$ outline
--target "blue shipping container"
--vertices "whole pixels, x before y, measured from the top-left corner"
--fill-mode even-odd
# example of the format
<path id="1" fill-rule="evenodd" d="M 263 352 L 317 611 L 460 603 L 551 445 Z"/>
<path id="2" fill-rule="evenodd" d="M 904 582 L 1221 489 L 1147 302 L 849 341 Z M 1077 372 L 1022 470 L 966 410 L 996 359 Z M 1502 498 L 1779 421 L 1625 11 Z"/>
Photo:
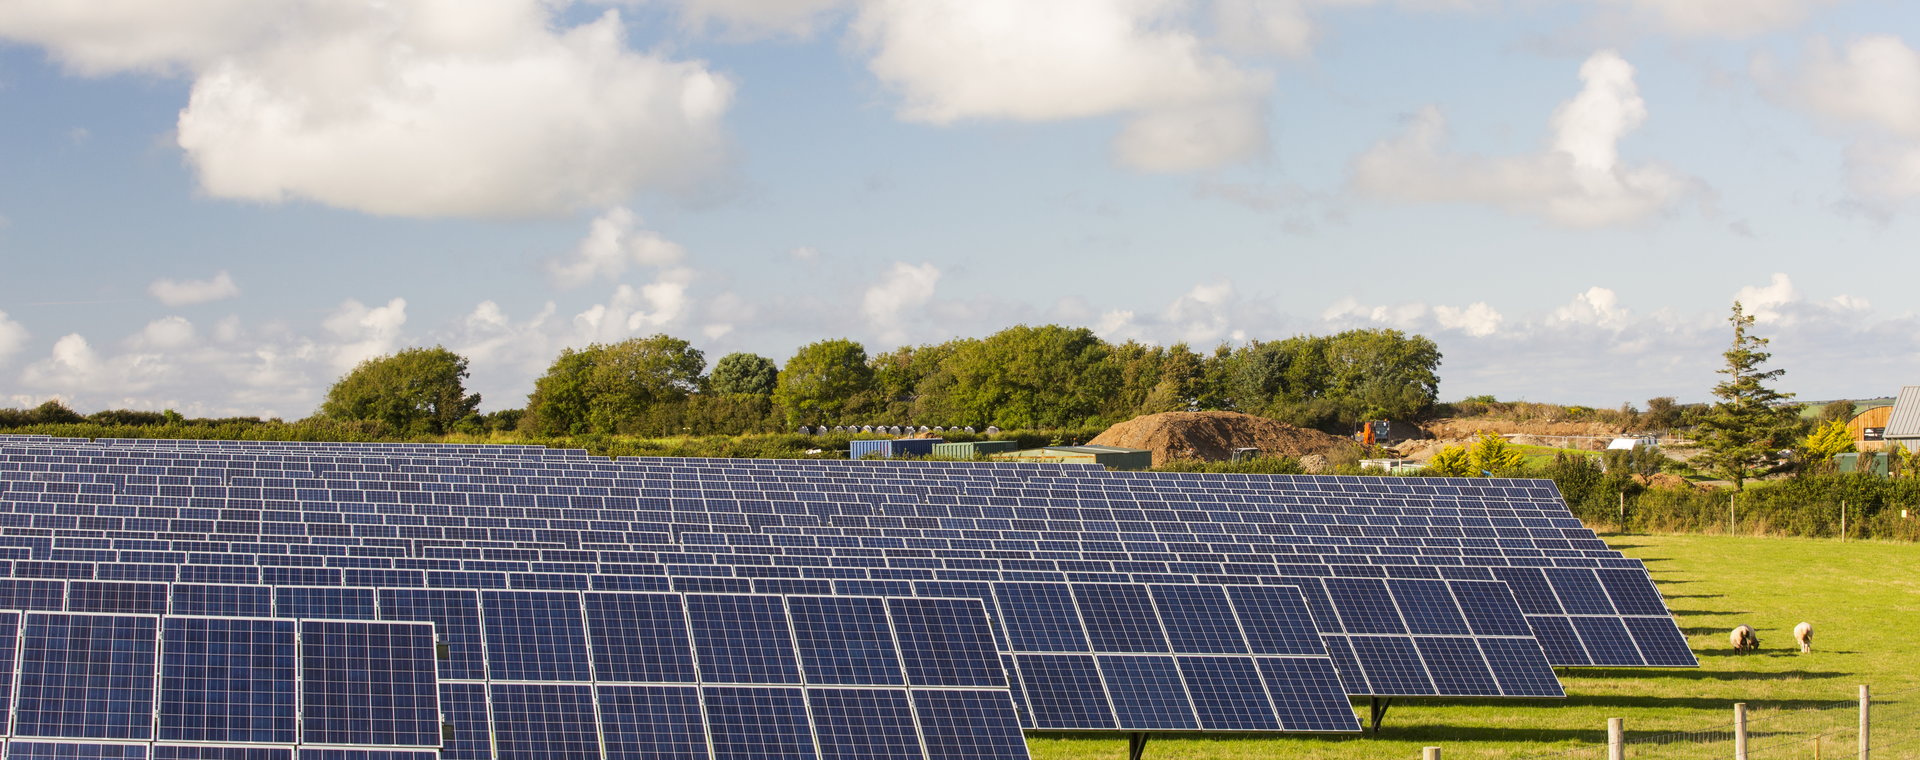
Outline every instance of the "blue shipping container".
<path id="1" fill-rule="evenodd" d="M 943 439 L 931 438 L 922 439 L 875 439 L 850 441 L 850 459 L 858 459 L 870 457 L 889 458 L 930 455 L 935 444 L 943 443 Z"/>

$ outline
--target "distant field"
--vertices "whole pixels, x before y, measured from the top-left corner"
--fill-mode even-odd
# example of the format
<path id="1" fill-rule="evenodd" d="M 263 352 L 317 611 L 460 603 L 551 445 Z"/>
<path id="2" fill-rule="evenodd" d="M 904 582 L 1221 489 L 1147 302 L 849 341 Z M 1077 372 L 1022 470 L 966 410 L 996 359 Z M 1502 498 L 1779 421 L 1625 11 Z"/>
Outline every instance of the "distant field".
<path id="1" fill-rule="evenodd" d="M 1757 758 L 1814 758 L 1813 734 L 1835 731 L 1822 739 L 1825 758 L 1853 757 L 1852 701 L 1861 682 L 1892 699 L 1878 709 L 1876 737 L 1905 736 L 1907 744 L 1873 754 L 1875 759 L 1920 757 L 1920 641 L 1920 545 L 1687 535 L 1683 536 L 1608 536 L 1607 542 L 1631 556 L 1645 560 L 1702 663 L 1700 669 L 1564 669 L 1567 700 L 1517 701 L 1428 700 L 1395 702 L 1377 738 L 1155 737 L 1146 748 L 1147 758 L 1322 758 L 1337 759 L 1418 758 L 1422 746 L 1439 745 L 1447 758 L 1605 757 L 1591 752 L 1604 741 L 1606 718 L 1624 717 L 1630 741 L 1660 739 L 1664 744 L 1631 746 L 1629 757 L 1731 757 L 1730 745 L 1714 736 L 1659 736 L 1673 732 L 1722 729 L 1731 721 L 1733 702 L 1748 702 Z M 1029 742 L 1035 760 L 1113 759 L 1126 757 L 1125 735 L 1086 737 L 1030 733 Z M 1755 627 L 1763 642 L 1763 652 L 1739 657 L 1730 651 L 1726 633 L 1741 622 Z M 1817 631 L 1815 652 L 1801 656 L 1790 638 L 1793 624 L 1811 620 Z"/>

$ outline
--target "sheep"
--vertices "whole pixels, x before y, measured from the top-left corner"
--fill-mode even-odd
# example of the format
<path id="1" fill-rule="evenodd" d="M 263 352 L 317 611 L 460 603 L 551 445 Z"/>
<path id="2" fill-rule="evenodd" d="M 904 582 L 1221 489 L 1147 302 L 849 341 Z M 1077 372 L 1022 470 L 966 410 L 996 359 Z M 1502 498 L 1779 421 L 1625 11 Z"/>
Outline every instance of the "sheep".
<path id="1" fill-rule="evenodd" d="M 1750 626 L 1743 624 L 1731 630 L 1729 638 L 1734 650 L 1740 652 L 1757 651 L 1760 646 L 1760 642 L 1755 632 Z"/>
<path id="2" fill-rule="evenodd" d="M 1810 653 L 1813 639 L 1813 628 L 1810 622 L 1803 621 L 1797 624 L 1793 630 L 1793 636 L 1800 646 L 1802 653 Z"/>

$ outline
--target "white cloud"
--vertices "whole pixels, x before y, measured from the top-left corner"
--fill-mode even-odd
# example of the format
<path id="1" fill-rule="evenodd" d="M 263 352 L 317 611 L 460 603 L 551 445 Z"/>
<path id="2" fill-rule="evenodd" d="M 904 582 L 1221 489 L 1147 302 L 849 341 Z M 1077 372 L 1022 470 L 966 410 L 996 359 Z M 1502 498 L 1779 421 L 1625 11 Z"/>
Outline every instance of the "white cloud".
<path id="1" fill-rule="evenodd" d="M 127 394 L 147 391 L 176 375 L 179 369 L 158 354 L 145 352 L 131 352 L 105 358 L 80 334 L 69 334 L 57 339 L 48 358 L 27 366 L 20 377 L 24 386 L 56 389 L 62 393 L 86 393 Z"/>
<path id="2" fill-rule="evenodd" d="M 683 248 L 651 231 L 634 229 L 639 221 L 627 208 L 613 208 L 591 222 L 589 231 L 569 257 L 549 261 L 549 269 L 556 283 L 564 287 L 578 286 L 597 278 L 617 280 L 630 265 L 666 267 L 679 263 L 686 257 Z"/>
<path id="3" fill-rule="evenodd" d="M 1775 70 L 1774 62 L 1763 58 L 1756 62 L 1755 73 L 1770 94 L 1806 112 L 1850 140 L 1846 154 L 1849 183 L 1856 194 L 1871 199 L 1899 199 L 1920 196 L 1920 53 L 1894 36 L 1876 35 L 1856 39 L 1837 52 L 1825 39 L 1813 42 L 1800 71 L 1788 75 Z"/>
<path id="4" fill-rule="evenodd" d="M 1611 289 L 1595 286 L 1576 296 L 1571 302 L 1556 309 L 1552 314 L 1553 321 L 1610 328 L 1619 327 L 1628 319 L 1630 313 L 1619 305 L 1617 294 Z"/>
<path id="5" fill-rule="evenodd" d="M 1181 341 L 1198 346 L 1209 346 L 1228 336 L 1231 323 L 1231 308 L 1235 290 L 1229 282 L 1221 280 L 1211 283 L 1197 284 L 1170 304 L 1164 314 L 1165 321 L 1175 332 Z"/>
<path id="6" fill-rule="evenodd" d="M 1833 4 L 1835 0 L 1602 0 L 1608 4 L 1625 7 L 1636 21 L 1647 22 L 1665 31 L 1679 35 L 1733 38 L 1743 38 L 1796 26 L 1816 8 Z"/>
<path id="7" fill-rule="evenodd" d="M 209 280 L 176 280 L 164 278 L 155 280 L 148 287 L 149 294 L 162 303 L 169 306 L 191 305 L 236 297 L 241 292 L 227 271 L 222 270 Z"/>
<path id="8" fill-rule="evenodd" d="M 1583 90 L 1557 108 L 1551 119 L 1553 139 L 1542 153 L 1510 157 L 1486 157 L 1445 152 L 1446 121 L 1437 107 L 1424 108 L 1402 136 L 1377 144 L 1353 161 L 1352 184 L 1360 191 L 1378 197 L 1408 202 L 1481 203 L 1542 217 L 1571 227 L 1594 227 L 1634 222 L 1670 209 L 1694 188 L 1697 182 L 1658 165 L 1627 166 L 1618 159 L 1618 142 L 1647 118 L 1647 110 L 1634 82 L 1632 66 L 1610 50 L 1592 55 L 1580 68 Z"/>
<path id="9" fill-rule="evenodd" d="M 1788 276 L 1783 273 L 1774 273 L 1766 286 L 1745 286 L 1735 293 L 1734 300 L 1741 303 L 1745 312 L 1753 316 L 1757 324 L 1765 324 L 1780 321 L 1786 316 L 1782 308 L 1799 301 L 1799 295 Z"/>
<path id="10" fill-rule="evenodd" d="M 1036 122 L 1116 115 L 1134 117 L 1114 149 L 1127 166 L 1157 171 L 1181 171 L 1240 160 L 1265 150 L 1265 126 L 1258 106 L 1270 87 L 1268 74 L 1248 70 L 1208 49 L 1186 23 L 1187 4 L 1178 0 L 872 0 L 864 5 L 853 26 L 854 35 L 872 54 L 867 68 L 902 99 L 897 112 L 905 120 L 944 125 L 975 118 Z"/>
<path id="11" fill-rule="evenodd" d="M 8 317 L 4 311 L 0 311 L 0 363 L 4 363 L 9 357 L 23 349 L 31 334 L 24 326 Z"/>
<path id="12" fill-rule="evenodd" d="M 640 189 L 690 190 L 720 165 L 725 148 L 719 124 L 732 99 L 733 84 L 704 65 L 627 49 L 622 20 L 615 11 L 571 27 L 558 17 L 564 2 L 521 0 L 475 3 L 446 0 L 340 3 L 301 0 L 186 0 L 161 4 L 124 0 L 82 4 L 0 0 L 0 37 L 44 47 L 74 70 L 86 74 L 140 71 L 180 72 L 194 80 L 177 124 L 178 142 L 208 195 L 267 203 L 302 199 L 375 214 L 413 216 L 527 216 L 613 205 Z"/>
<path id="13" fill-rule="evenodd" d="M 1309 55 L 1317 35 L 1303 0 L 1213 0 L 1213 24 L 1220 41 L 1230 49 L 1246 53 L 1278 55 L 1299 58 Z"/>
<path id="14" fill-rule="evenodd" d="M 925 305 L 932 299 L 941 274 L 940 270 L 931 263 L 923 263 L 917 266 L 896 261 L 886 274 L 864 292 L 861 312 L 870 325 L 886 342 L 904 341 L 907 332 L 903 323 L 909 320 L 908 311 Z"/>
<path id="15" fill-rule="evenodd" d="M 1505 317 L 1485 302 L 1477 302 L 1463 308 L 1442 305 L 1433 307 L 1435 320 L 1442 328 L 1460 331 L 1475 337 L 1484 337 L 1498 332 Z"/>
<path id="16" fill-rule="evenodd" d="M 399 347 L 400 330 L 406 324 L 406 299 L 395 297 L 384 306 L 369 307 L 354 299 L 348 299 L 323 321 L 323 327 L 336 341 L 324 350 L 329 364 L 335 371 L 343 373 L 364 360 L 396 351 Z"/>
<path id="17" fill-rule="evenodd" d="M 800 246 L 790 250 L 788 255 L 793 259 L 798 262 L 810 264 L 818 261 L 820 257 L 820 253 L 816 248 L 808 246 Z"/>
<path id="18" fill-rule="evenodd" d="M 195 337 L 195 330 L 190 321 L 178 316 L 169 316 L 151 322 L 139 333 L 129 338 L 128 343 L 132 347 L 161 350 L 181 348 L 192 343 Z"/>

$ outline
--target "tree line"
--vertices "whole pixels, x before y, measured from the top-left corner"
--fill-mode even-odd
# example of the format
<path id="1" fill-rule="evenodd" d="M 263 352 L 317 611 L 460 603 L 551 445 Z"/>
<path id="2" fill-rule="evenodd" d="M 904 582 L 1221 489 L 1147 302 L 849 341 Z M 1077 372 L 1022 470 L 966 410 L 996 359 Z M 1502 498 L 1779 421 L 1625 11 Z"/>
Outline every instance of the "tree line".
<path id="1" fill-rule="evenodd" d="M 524 408 L 479 415 L 479 395 L 467 392 L 468 360 L 442 347 L 417 348 L 364 361 L 333 385 L 316 415 L 327 420 L 376 420 L 401 433 L 421 434 L 508 429 L 542 436 L 734 434 L 824 425 L 879 424 L 1043 429 L 1100 426 L 1149 413 L 1186 410 L 1237 410 L 1340 433 L 1364 419 L 1418 419 L 1435 406 L 1441 353 L 1429 338 L 1389 329 L 1352 330 L 1325 336 L 1304 335 L 1199 351 L 1183 344 L 1108 343 L 1084 327 L 1018 325 L 982 338 L 963 338 L 870 354 L 861 343 L 842 337 L 804 345 L 782 363 L 752 353 L 730 353 L 708 366 L 705 353 L 686 340 L 663 334 L 563 350 L 538 380 Z"/>

